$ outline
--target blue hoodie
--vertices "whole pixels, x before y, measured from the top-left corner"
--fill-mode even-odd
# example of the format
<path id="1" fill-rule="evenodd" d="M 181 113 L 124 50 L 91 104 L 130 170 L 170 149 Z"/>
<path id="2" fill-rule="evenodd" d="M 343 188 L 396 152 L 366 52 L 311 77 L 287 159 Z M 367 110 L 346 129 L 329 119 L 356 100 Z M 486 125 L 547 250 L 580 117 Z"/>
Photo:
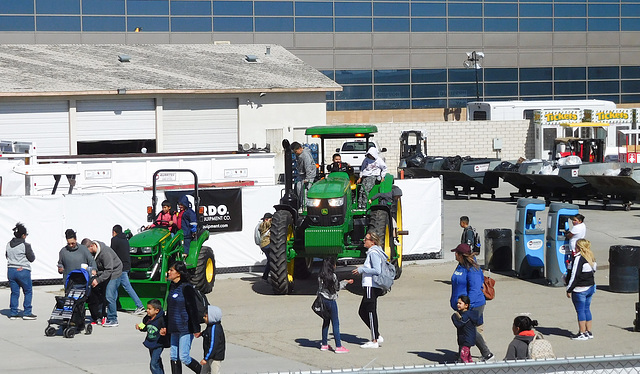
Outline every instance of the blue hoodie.
<path id="1" fill-rule="evenodd" d="M 453 310 L 457 312 L 457 301 L 460 295 L 468 295 L 471 301 L 470 308 L 478 307 L 486 304 L 486 300 L 482 291 L 484 280 L 484 276 L 482 270 L 473 268 L 467 269 L 462 265 L 458 265 L 453 274 L 451 279 L 452 289 L 450 304 Z M 479 324 L 483 324 L 481 320 Z"/>
<path id="2" fill-rule="evenodd" d="M 181 222 L 181 227 L 185 238 L 190 237 L 192 233 L 196 233 L 197 229 L 197 217 L 193 209 L 191 204 L 186 195 L 182 195 L 179 200 L 179 204 L 184 205 L 186 208 L 182 215 Z"/>

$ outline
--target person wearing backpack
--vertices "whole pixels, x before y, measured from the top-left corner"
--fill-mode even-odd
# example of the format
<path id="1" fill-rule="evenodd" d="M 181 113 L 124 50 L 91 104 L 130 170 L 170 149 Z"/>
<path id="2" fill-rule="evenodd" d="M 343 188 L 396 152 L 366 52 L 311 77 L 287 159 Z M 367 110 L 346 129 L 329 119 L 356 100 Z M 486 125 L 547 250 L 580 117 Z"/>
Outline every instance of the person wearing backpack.
<path id="1" fill-rule="evenodd" d="M 507 348 L 507 352 L 504 360 L 529 359 L 529 345 L 535 336 L 535 332 L 532 328 L 538 326 L 538 320 L 532 320 L 527 316 L 518 316 L 514 318 L 512 329 L 514 335 L 514 338 Z"/>
<path id="2" fill-rule="evenodd" d="M 377 303 L 378 297 L 382 295 L 383 291 L 380 286 L 374 279 L 374 275 L 381 275 L 382 261 L 386 261 L 386 256 L 380 246 L 381 238 L 377 232 L 369 231 L 364 238 L 364 247 L 367 248 L 367 255 L 363 265 L 357 268 L 352 271 L 353 275 L 362 274 L 363 297 L 359 309 L 359 315 L 366 326 L 370 329 L 371 335 L 371 340 L 361 345 L 361 348 L 378 348 L 384 340 L 380 334 L 378 328 Z"/>
<path id="3" fill-rule="evenodd" d="M 200 373 L 201 369 L 200 363 L 195 359 L 190 356 L 191 343 L 194 337 L 194 333 L 200 333 L 200 319 L 198 315 L 198 309 L 195 290 L 189 281 L 190 276 L 184 262 L 178 261 L 173 264 L 168 271 L 167 279 L 171 281 L 166 304 L 167 309 L 166 311 L 167 327 L 160 330 L 160 335 L 170 335 L 170 350 L 171 370 L 172 374 L 182 374 L 182 363 L 196 373 Z"/>
<path id="4" fill-rule="evenodd" d="M 258 245 L 263 253 L 265 254 L 267 259 L 262 277 L 263 280 L 267 281 L 269 276 L 270 268 L 270 262 L 269 258 L 270 248 L 270 229 L 273 215 L 270 213 L 265 213 L 263 217 L 260 221 L 256 226 L 254 230 L 254 237 L 256 245 Z"/>
<path id="5" fill-rule="evenodd" d="M 476 256 L 480 254 L 480 244 L 479 237 L 475 230 L 469 224 L 469 216 L 460 216 L 460 226 L 463 230 L 460 243 L 469 245 L 472 251 Z"/>

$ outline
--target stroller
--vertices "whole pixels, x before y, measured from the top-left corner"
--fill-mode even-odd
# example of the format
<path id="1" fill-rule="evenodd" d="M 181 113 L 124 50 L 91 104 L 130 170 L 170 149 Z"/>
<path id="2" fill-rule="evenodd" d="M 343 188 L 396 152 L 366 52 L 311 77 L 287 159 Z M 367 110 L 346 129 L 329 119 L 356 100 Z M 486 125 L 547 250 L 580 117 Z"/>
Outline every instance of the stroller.
<path id="1" fill-rule="evenodd" d="M 90 281 L 91 277 L 86 269 L 78 269 L 70 272 L 65 281 L 65 296 L 55 296 L 56 304 L 52 312 L 45 331 L 46 336 L 56 336 L 57 328 L 50 325 L 56 324 L 63 328 L 63 336 L 66 338 L 73 338 L 77 332 L 85 330 L 85 334 L 92 334 L 92 325 L 86 323 L 85 316 L 85 304 L 91 291 Z"/>

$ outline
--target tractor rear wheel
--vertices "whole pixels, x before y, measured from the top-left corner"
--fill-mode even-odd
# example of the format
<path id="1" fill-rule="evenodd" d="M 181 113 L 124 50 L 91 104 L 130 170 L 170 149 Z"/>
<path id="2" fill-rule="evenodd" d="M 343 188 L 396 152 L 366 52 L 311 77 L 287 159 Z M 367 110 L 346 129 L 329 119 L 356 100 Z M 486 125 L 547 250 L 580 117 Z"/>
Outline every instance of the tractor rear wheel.
<path id="1" fill-rule="evenodd" d="M 292 238 L 294 230 L 293 225 L 293 219 L 291 213 L 285 210 L 279 210 L 273 214 L 271 227 L 270 231 L 271 249 L 269 253 L 270 259 L 270 281 L 274 294 L 278 294 L 282 295 L 288 293 L 290 285 L 290 281 L 288 272 L 287 251 L 287 241 Z"/>
<path id="2" fill-rule="evenodd" d="M 214 254 L 211 248 L 203 245 L 200 250 L 198 260 L 193 279 L 193 284 L 204 294 L 210 293 L 213 289 L 215 280 L 215 261 Z"/>
<path id="3" fill-rule="evenodd" d="M 371 212 L 370 221 L 367 232 L 371 232 L 372 231 L 377 233 L 381 239 L 380 247 L 385 248 L 385 243 L 384 241 L 387 233 L 388 217 L 387 212 L 383 210 L 376 210 Z"/>
<path id="4" fill-rule="evenodd" d="M 389 257 L 391 262 L 394 266 L 396 271 L 395 279 L 401 278 L 402 270 L 402 244 L 396 245 L 393 236 L 393 227 L 390 228 L 388 224 L 388 215 L 386 211 L 382 210 L 376 210 L 371 213 L 370 221 L 368 229 L 368 232 L 377 232 L 381 240 L 380 246 Z M 399 204 L 398 209 L 398 216 L 401 217 L 401 208 Z M 400 231 L 402 222 L 400 220 L 398 228 Z"/>

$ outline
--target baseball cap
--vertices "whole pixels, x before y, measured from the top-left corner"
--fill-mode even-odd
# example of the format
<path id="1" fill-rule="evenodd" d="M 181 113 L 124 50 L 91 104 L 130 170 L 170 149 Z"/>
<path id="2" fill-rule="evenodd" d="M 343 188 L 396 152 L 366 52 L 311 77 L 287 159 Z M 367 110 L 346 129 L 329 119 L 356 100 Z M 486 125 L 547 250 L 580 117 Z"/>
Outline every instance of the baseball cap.
<path id="1" fill-rule="evenodd" d="M 265 220 L 273 217 L 274 216 L 270 213 L 265 213 L 262 219 L 263 220 Z"/>
<path id="2" fill-rule="evenodd" d="M 463 244 L 459 244 L 456 248 L 451 250 L 451 252 L 456 252 L 465 255 L 471 254 L 471 249 L 469 245 L 465 243 L 461 243 Z"/>

